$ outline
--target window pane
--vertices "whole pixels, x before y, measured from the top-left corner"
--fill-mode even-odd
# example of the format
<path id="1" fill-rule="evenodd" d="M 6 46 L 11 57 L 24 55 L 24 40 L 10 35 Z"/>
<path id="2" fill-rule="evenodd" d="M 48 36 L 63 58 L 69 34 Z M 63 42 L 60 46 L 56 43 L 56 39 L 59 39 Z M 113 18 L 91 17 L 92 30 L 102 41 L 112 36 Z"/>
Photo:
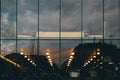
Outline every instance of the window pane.
<path id="1" fill-rule="evenodd" d="M 83 13 L 82 11 L 83 15 L 82 14 L 83 18 L 83 32 L 85 33 L 84 36 L 85 38 L 89 39 L 93 39 L 94 37 L 99 39 L 103 37 L 103 2 L 102 1 L 104 0 L 83 0 Z"/>
<path id="2" fill-rule="evenodd" d="M 113 0 L 115 1 L 111 0 L 105 0 L 104 7 L 105 12 L 104 10 L 105 14 L 105 19 L 104 23 L 106 24 L 104 24 L 105 30 L 105 38 L 108 39 L 112 38 L 113 39 L 120 39 L 120 6 L 119 8 L 120 3 L 119 0 Z"/>
<path id="3" fill-rule="evenodd" d="M 36 33 L 38 30 L 38 5 L 37 4 L 38 0 L 18 0 L 18 29 L 17 27 L 18 33 L 18 38 L 23 38 L 21 39 L 25 38 L 23 39 L 28 38 L 26 39 L 36 38 Z"/>
<path id="4" fill-rule="evenodd" d="M 14 40 L 1 40 L 1 55 L 5 56 L 6 55 L 11 54 L 15 52 L 16 52 L 16 41 Z"/>
<path id="5" fill-rule="evenodd" d="M 61 10 L 61 29 L 62 33 L 61 31 L 61 37 L 64 38 L 71 38 L 69 37 L 73 38 L 72 37 L 76 38 L 80 38 L 81 36 L 81 19 L 80 21 L 81 17 L 81 7 L 80 3 L 81 5 L 81 0 L 73 0 L 75 1 L 69 0 L 62 0 L 61 7 L 62 7 Z"/>
<path id="6" fill-rule="evenodd" d="M 9 39 L 8 38 L 10 39 L 11 37 L 13 39 L 14 38 L 15 40 L 16 36 L 16 0 L 1 0 L 1 12 L 0 10 L 1 14 L 1 28 L 0 26 L 1 32 L 1 38 L 7 39 L 5 38 Z"/>
<path id="7" fill-rule="evenodd" d="M 52 1 L 46 0 L 40 0 L 39 3 L 40 1 L 39 7 L 40 11 L 39 9 L 39 25 L 40 23 L 39 30 L 39 34 L 40 38 L 46 39 L 53 38 L 59 38 L 59 23 L 60 25 L 59 20 L 59 0 L 50 0 Z"/>
<path id="8" fill-rule="evenodd" d="M 17 49 L 18 53 L 20 53 L 21 51 L 24 52 L 25 55 L 36 55 L 38 51 L 37 50 L 37 40 L 18 40 L 17 43 L 18 41 L 17 46 L 18 51 Z"/>
<path id="9" fill-rule="evenodd" d="M 40 53 L 41 55 L 45 55 L 47 51 L 50 53 L 51 58 L 53 62 L 59 65 L 59 58 L 60 60 L 59 56 L 60 57 L 59 53 L 60 55 L 59 50 L 59 41 L 57 40 L 40 40 L 40 46 L 39 44 L 40 49 Z"/>

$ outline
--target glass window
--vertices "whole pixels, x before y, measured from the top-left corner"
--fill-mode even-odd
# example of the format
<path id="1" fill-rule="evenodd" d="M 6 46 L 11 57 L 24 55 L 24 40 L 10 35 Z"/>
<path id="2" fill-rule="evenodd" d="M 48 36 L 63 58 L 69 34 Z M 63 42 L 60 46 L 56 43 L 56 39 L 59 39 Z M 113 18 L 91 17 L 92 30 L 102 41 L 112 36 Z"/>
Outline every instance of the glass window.
<path id="1" fill-rule="evenodd" d="M 60 25 L 59 20 L 59 0 L 50 0 L 52 1 L 46 0 L 39 0 L 39 34 L 40 38 L 45 39 L 49 39 L 54 38 L 52 39 L 56 38 L 59 39 L 59 26 L 60 28 L 59 23 Z M 38 36 L 38 32 L 36 35 Z"/>
<path id="2" fill-rule="evenodd" d="M 16 37 L 16 0 L 10 0 L 12 1 L 8 0 L 1 0 L 1 12 L 0 10 L 1 14 L 1 28 L 0 26 L 1 34 L 1 38 L 4 39 L 15 39 Z"/>
<path id="3" fill-rule="evenodd" d="M 84 34 L 83 38 L 88 39 L 95 39 L 93 38 L 102 39 L 103 37 L 103 0 L 83 0 L 83 11 L 82 9 L 83 16 L 82 14 L 83 18 L 83 30 Z"/>
<path id="4" fill-rule="evenodd" d="M 104 23 L 105 37 L 107 39 L 111 39 L 109 38 L 116 39 L 120 39 L 120 16 L 119 18 L 120 12 L 120 8 L 119 4 L 120 6 L 119 0 L 113 0 L 115 1 L 111 0 L 103 0 L 105 1 L 104 6 L 104 10 L 105 14 L 104 12 L 105 19 Z"/>
<path id="5" fill-rule="evenodd" d="M 3 56 L 11 54 L 16 52 L 16 41 L 14 40 L 1 40 L 1 55 L 3 55 Z"/>
<path id="6" fill-rule="evenodd" d="M 17 33 L 18 33 L 17 36 L 19 39 L 31 39 L 36 38 L 36 32 L 38 32 L 38 3 L 37 5 L 38 1 L 39 0 L 33 0 L 35 1 L 31 0 L 18 0 L 18 10 L 17 8 L 18 13 L 17 11 L 18 15 L 17 13 L 18 19 L 18 20 L 17 24 L 18 22 L 17 26 L 18 24 Z"/>

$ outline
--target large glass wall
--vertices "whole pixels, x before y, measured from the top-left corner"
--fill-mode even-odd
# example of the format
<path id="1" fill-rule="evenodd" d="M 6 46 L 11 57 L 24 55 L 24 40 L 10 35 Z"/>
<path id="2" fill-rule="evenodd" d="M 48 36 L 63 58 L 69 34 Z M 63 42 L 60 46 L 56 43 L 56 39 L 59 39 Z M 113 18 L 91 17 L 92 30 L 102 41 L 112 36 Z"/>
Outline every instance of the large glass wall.
<path id="1" fill-rule="evenodd" d="M 57 63 L 60 67 L 64 61 L 66 61 L 75 47 L 80 44 L 87 43 L 97 43 L 104 42 L 108 44 L 112 44 L 114 45 L 118 48 L 120 48 L 120 0 L 1 0 L 1 11 L 0 19 L 1 17 L 0 24 L 0 48 L 1 46 L 0 54 L 4 56 L 13 53 L 19 53 L 22 51 L 24 51 L 26 55 L 45 55 L 46 51 L 49 51 L 54 63 Z"/>

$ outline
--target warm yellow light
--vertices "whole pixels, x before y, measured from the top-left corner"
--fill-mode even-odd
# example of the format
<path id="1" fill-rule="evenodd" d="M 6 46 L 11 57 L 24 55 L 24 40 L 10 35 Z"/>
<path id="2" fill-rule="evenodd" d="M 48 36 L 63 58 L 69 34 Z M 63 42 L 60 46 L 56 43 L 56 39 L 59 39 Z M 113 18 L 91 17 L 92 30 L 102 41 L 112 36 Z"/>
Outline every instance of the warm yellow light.
<path id="1" fill-rule="evenodd" d="M 98 51 L 100 51 L 99 47 L 97 50 Z"/>
<path id="2" fill-rule="evenodd" d="M 100 55 L 100 52 L 97 52 L 97 55 Z"/>
<path id="3" fill-rule="evenodd" d="M 71 63 L 70 59 L 68 62 L 69 63 Z"/>
<path id="4" fill-rule="evenodd" d="M 29 57 L 27 60 L 30 61 Z"/>
<path id="5" fill-rule="evenodd" d="M 30 61 L 31 64 L 33 61 Z"/>
<path id="6" fill-rule="evenodd" d="M 74 56 L 70 56 L 71 60 L 73 57 Z"/>
<path id="7" fill-rule="evenodd" d="M 50 57 L 48 60 L 51 61 Z"/>
<path id="8" fill-rule="evenodd" d="M 88 63 L 84 63 L 87 65 L 88 65 Z"/>
<path id="9" fill-rule="evenodd" d="M 72 59 L 69 59 L 69 61 L 72 61 Z"/>
<path id="10" fill-rule="evenodd" d="M 90 63 L 90 61 L 87 62 Z"/>
<path id="11" fill-rule="evenodd" d="M 36 63 L 31 63 L 34 65 Z"/>
<path id="12" fill-rule="evenodd" d="M 51 63 L 52 63 L 52 61 L 48 61 Z"/>
<path id="13" fill-rule="evenodd" d="M 51 56 L 47 56 L 48 60 L 50 57 Z"/>
<path id="14" fill-rule="evenodd" d="M 90 60 L 93 61 L 92 57 Z"/>
<path id="15" fill-rule="evenodd" d="M 96 58 L 96 56 L 93 56 L 93 58 Z"/>
<path id="16" fill-rule="evenodd" d="M 72 52 L 71 55 L 74 55 L 76 53 Z"/>
<path id="17" fill-rule="evenodd" d="M 22 55 L 25 53 L 21 52 L 19 53 Z"/>
<path id="18" fill-rule="evenodd" d="M 24 58 L 27 58 L 27 56 L 24 56 Z"/>
<path id="19" fill-rule="evenodd" d="M 46 55 L 50 55 L 49 52 L 46 52 Z"/>

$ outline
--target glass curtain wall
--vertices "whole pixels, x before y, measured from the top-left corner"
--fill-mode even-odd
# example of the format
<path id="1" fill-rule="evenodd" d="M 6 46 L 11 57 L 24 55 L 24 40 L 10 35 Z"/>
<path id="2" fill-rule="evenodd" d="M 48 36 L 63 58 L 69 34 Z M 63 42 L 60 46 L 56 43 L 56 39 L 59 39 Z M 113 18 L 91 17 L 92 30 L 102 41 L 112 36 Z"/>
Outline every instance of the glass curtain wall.
<path id="1" fill-rule="evenodd" d="M 120 48 L 120 4 L 119 0 L 1 0 L 1 14 L 0 19 L 1 17 L 0 24 L 0 48 L 1 46 L 0 54 L 4 56 L 15 52 L 19 53 L 21 51 L 25 51 L 27 55 L 45 55 L 46 51 L 48 51 L 51 53 L 53 61 L 61 66 L 61 65 L 69 56 L 72 51 L 72 49 L 81 43 L 90 43 L 103 42 L 107 43 L 112 44 Z"/>

